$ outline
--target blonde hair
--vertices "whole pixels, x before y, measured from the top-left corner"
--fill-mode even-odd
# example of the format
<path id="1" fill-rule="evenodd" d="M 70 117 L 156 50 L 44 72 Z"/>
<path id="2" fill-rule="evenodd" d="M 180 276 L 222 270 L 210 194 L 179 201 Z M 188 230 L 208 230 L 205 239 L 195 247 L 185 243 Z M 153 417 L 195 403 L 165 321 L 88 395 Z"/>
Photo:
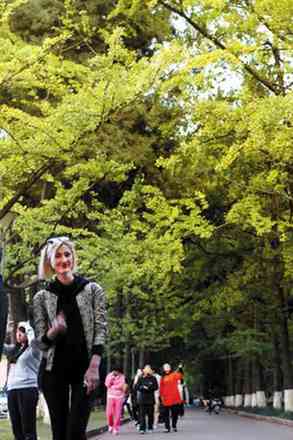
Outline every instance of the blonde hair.
<path id="1" fill-rule="evenodd" d="M 63 245 L 69 248 L 72 254 L 73 258 L 73 267 L 72 271 L 75 272 L 77 268 L 77 257 L 74 245 L 72 241 L 67 237 L 57 237 L 48 239 L 46 244 L 42 250 L 38 270 L 38 278 L 41 280 L 46 280 L 51 278 L 55 273 L 55 257 L 58 249 Z"/>
<path id="2" fill-rule="evenodd" d="M 153 374 L 153 371 L 150 365 L 148 364 L 146 364 L 143 369 L 143 372 L 147 374 Z"/>

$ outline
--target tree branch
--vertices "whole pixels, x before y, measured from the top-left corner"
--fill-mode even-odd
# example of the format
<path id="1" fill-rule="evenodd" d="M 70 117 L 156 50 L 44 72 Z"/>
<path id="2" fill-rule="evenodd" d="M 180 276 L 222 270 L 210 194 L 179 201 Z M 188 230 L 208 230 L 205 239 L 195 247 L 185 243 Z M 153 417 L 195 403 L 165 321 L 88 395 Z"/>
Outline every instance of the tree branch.
<path id="1" fill-rule="evenodd" d="M 39 169 L 32 174 L 30 178 L 26 183 L 22 185 L 16 193 L 6 204 L 0 211 L 0 220 L 4 217 L 19 200 L 22 196 L 26 195 L 27 191 L 37 182 L 38 182 L 43 175 L 51 168 L 55 160 L 51 159 L 47 162 L 48 163 L 42 165 Z"/>
<path id="2" fill-rule="evenodd" d="M 186 15 L 186 13 L 182 10 L 177 9 L 176 7 L 171 5 L 167 3 L 163 0 L 160 0 L 157 2 L 170 11 L 183 18 L 196 30 L 203 36 L 208 40 L 213 43 L 216 47 L 224 51 L 228 51 L 224 43 L 221 42 L 217 37 L 213 35 L 203 26 L 196 22 L 192 19 Z M 242 65 L 246 71 L 265 87 L 275 94 L 277 95 L 281 93 L 280 92 L 277 86 L 267 79 L 261 76 L 255 69 L 244 62 L 238 57 L 233 54 Z"/>

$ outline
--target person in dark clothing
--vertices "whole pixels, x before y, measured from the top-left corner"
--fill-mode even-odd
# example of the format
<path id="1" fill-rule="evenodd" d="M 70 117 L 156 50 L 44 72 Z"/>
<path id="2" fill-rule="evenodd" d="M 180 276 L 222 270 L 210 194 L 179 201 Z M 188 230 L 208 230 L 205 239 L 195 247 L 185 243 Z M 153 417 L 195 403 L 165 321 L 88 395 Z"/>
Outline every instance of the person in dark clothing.
<path id="1" fill-rule="evenodd" d="M 39 384 L 47 403 L 50 415 L 53 440 L 84 440 L 86 436 L 86 429 L 90 413 L 91 399 L 99 381 L 99 367 L 106 334 L 105 297 L 103 290 L 99 285 L 75 274 L 76 264 L 76 256 L 73 243 L 66 237 L 58 237 L 48 240 L 42 252 L 39 270 L 39 279 L 46 279 L 55 275 L 55 278 L 48 283 L 46 288 L 37 293 L 33 301 L 35 327 L 36 335 L 43 353 L 39 376 Z"/>
<path id="2" fill-rule="evenodd" d="M 143 375 L 139 378 L 135 387 L 137 392 L 137 399 L 139 406 L 140 428 L 140 433 L 143 434 L 146 432 L 146 417 L 148 420 L 148 431 L 151 432 L 153 431 L 154 417 L 154 413 L 155 397 L 154 393 L 158 388 L 158 384 L 157 380 L 153 374 L 151 367 L 148 365 L 146 365 L 143 370 Z"/>
<path id="3" fill-rule="evenodd" d="M 130 386 L 131 405 L 132 409 L 133 419 L 135 423 L 136 426 L 139 426 L 139 405 L 137 399 L 137 394 L 136 385 L 139 379 L 142 375 L 142 370 L 138 369 L 135 376 L 132 380 Z"/>
<path id="4" fill-rule="evenodd" d="M 41 353 L 34 338 L 34 332 L 28 321 L 18 323 L 16 333 L 16 344 L 4 344 L 3 351 L 7 357 L 9 364 L 9 368 L 6 386 L 7 388 L 9 416 L 15 440 L 37 440 L 37 419 L 38 387 L 37 381 L 38 373 L 41 357 Z"/>
<path id="5" fill-rule="evenodd" d="M 126 377 L 125 395 L 122 411 L 122 418 L 124 417 L 125 409 L 126 407 L 129 416 L 131 420 L 134 420 L 133 413 L 131 405 L 131 401 L 130 386 L 129 386 L 127 378 Z"/>

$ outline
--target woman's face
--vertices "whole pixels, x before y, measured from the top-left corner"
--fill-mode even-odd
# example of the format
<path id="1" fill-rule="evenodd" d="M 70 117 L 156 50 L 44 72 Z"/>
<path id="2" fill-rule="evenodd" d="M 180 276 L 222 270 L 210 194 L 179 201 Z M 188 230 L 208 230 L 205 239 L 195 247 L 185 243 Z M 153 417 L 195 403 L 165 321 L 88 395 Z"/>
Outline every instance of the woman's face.
<path id="1" fill-rule="evenodd" d="M 64 275 L 67 273 L 72 272 L 73 266 L 74 265 L 73 256 L 71 249 L 67 246 L 65 245 L 61 245 L 57 250 L 55 256 L 55 266 L 54 268 L 57 275 Z"/>
<path id="2" fill-rule="evenodd" d="M 167 363 L 163 365 L 163 370 L 165 373 L 169 373 L 171 371 L 171 367 L 169 363 L 168 365 Z"/>
<path id="3" fill-rule="evenodd" d="M 143 370 L 144 375 L 150 375 L 152 374 L 152 370 L 150 366 L 151 365 L 146 365 Z"/>
<path id="4" fill-rule="evenodd" d="M 24 344 L 26 343 L 28 339 L 27 340 L 27 336 L 25 332 L 18 328 L 16 331 L 16 342 L 20 344 Z"/>

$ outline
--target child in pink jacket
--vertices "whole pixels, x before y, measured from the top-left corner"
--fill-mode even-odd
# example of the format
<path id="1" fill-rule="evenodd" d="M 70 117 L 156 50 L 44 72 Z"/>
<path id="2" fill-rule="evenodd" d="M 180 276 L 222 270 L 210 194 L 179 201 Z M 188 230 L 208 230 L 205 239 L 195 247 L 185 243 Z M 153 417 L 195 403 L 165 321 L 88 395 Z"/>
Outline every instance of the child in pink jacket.
<path id="1" fill-rule="evenodd" d="M 106 378 L 105 383 L 107 390 L 107 398 L 106 413 L 108 424 L 108 430 L 114 434 L 118 434 L 120 426 L 122 410 L 125 394 L 125 390 L 126 384 L 124 375 L 122 369 L 117 367 L 113 371 L 108 374 Z"/>

